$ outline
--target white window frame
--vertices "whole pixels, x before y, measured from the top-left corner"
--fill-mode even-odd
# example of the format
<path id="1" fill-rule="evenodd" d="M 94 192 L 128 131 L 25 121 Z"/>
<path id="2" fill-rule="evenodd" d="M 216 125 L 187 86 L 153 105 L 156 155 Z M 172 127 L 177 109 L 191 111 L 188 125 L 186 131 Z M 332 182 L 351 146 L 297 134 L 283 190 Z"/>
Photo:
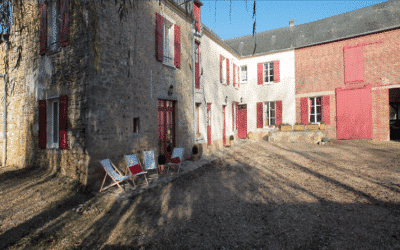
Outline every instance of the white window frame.
<path id="1" fill-rule="evenodd" d="M 227 85 L 227 74 L 226 69 L 227 71 L 226 64 L 226 58 L 224 57 L 222 57 L 222 83 L 226 85 Z"/>
<path id="2" fill-rule="evenodd" d="M 275 127 L 276 125 L 276 101 L 266 101 L 268 102 L 264 102 L 263 109 L 263 127 L 265 128 L 269 128 L 270 126 Z M 271 125 L 271 120 L 274 120 L 275 125 Z M 271 106 L 271 104 L 272 102 L 274 107 L 272 110 Z M 274 111 L 274 116 L 271 115 L 272 111 Z M 268 125 L 266 125 L 267 119 L 268 121 Z"/>
<path id="3" fill-rule="evenodd" d="M 50 115 L 49 113 L 51 127 L 49 129 L 48 127 L 50 138 L 48 148 L 59 148 L 59 117 L 60 103 L 58 98 L 54 98 L 54 99 L 48 99 Z M 54 104 L 55 106 L 56 104 L 56 110 L 55 108 Z"/>
<path id="4" fill-rule="evenodd" d="M 263 83 L 267 84 L 271 84 L 274 83 L 275 79 L 274 73 L 275 75 L 275 70 L 274 63 L 272 62 L 266 62 L 264 63 L 263 64 Z M 272 73 L 274 74 L 269 74 L 271 69 L 271 64 L 272 66 L 272 68 L 274 72 Z M 268 81 L 266 81 L 266 71 L 268 72 Z M 273 77 L 273 81 L 270 81 L 270 77 L 272 76 Z M 266 69 L 266 65 L 269 68 L 267 69 Z"/>
<path id="5" fill-rule="evenodd" d="M 323 121 L 323 97 L 321 96 L 316 96 L 314 97 L 310 97 L 309 100 L 310 107 L 308 113 L 309 113 L 308 117 L 310 125 L 311 124 L 316 124 L 320 125 L 320 122 Z M 321 106 L 321 111 L 320 116 L 321 114 L 321 120 L 319 121 L 317 121 L 318 115 L 317 111 L 317 107 Z M 317 104 L 317 98 L 321 98 L 321 100 L 320 105 Z M 311 117 L 314 116 L 314 122 L 311 122 Z M 312 107 L 314 107 L 314 115 L 312 112 Z"/>
<path id="6" fill-rule="evenodd" d="M 170 18 L 167 16 L 163 16 L 163 64 L 170 66 L 175 68 L 174 61 L 174 54 L 175 56 L 174 49 L 174 26 L 175 22 Z"/>
<path id="7" fill-rule="evenodd" d="M 242 83 L 246 83 L 248 80 L 248 69 L 247 65 L 243 65 L 239 67 L 240 71 L 240 82 Z M 243 78 L 242 72 L 243 72 L 242 68 L 245 67 L 246 67 L 246 72 L 245 70 L 246 74 L 246 78 L 244 81 Z"/>

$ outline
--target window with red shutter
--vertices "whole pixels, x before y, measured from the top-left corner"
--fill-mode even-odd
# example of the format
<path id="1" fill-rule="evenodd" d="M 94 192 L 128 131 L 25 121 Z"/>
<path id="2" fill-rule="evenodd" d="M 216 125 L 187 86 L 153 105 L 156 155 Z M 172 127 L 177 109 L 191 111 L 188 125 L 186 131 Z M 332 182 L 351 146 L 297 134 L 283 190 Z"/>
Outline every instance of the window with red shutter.
<path id="1" fill-rule="evenodd" d="M 303 97 L 303 99 L 302 97 L 300 101 L 301 111 L 301 123 L 303 123 L 305 125 L 309 124 L 308 123 L 308 99 L 307 97 Z"/>
<path id="2" fill-rule="evenodd" d="M 325 95 L 324 97 L 323 95 L 323 102 L 322 107 L 323 105 L 323 110 L 322 114 L 323 116 L 323 120 L 327 125 L 330 124 L 330 97 L 329 95 Z"/>
<path id="3" fill-rule="evenodd" d="M 179 26 L 175 24 L 174 27 L 174 64 L 177 68 L 180 68 L 181 64 L 181 37 L 180 26 Z"/>
<path id="4" fill-rule="evenodd" d="M 163 48 L 164 50 L 163 41 L 163 17 L 158 13 L 156 13 L 156 54 L 157 60 L 162 62 L 163 60 Z"/>
<path id="5" fill-rule="evenodd" d="M 228 86 L 230 81 L 229 68 L 229 59 L 226 59 L 226 78 L 227 84 Z"/>
<path id="6" fill-rule="evenodd" d="M 40 100 L 39 103 L 39 119 L 38 117 L 39 124 L 38 141 L 38 145 L 40 149 L 46 149 L 47 141 L 47 113 L 46 100 Z"/>
<path id="7" fill-rule="evenodd" d="M 257 102 L 257 128 L 263 128 L 263 103 L 261 102 Z"/>
<path id="8" fill-rule="evenodd" d="M 258 85 L 262 85 L 263 83 L 263 63 L 258 63 L 257 66 L 257 71 L 258 81 Z"/>
<path id="9" fill-rule="evenodd" d="M 68 149 L 68 134 L 67 136 L 68 128 L 68 97 L 66 94 L 65 96 L 61 96 L 59 99 L 59 148 L 62 149 Z"/>
<path id="10" fill-rule="evenodd" d="M 274 71 L 273 75 L 274 73 L 274 81 L 276 82 L 280 82 L 280 68 L 279 61 L 274 61 L 274 65 L 273 67 Z"/>
<path id="11" fill-rule="evenodd" d="M 363 54 L 363 47 L 361 46 L 356 46 L 358 47 L 347 48 L 349 47 L 344 47 L 344 67 L 345 83 L 350 83 L 354 82 L 363 81 L 364 79 L 364 75 Z"/>
<path id="12" fill-rule="evenodd" d="M 40 5 L 40 55 L 44 55 L 46 53 L 47 43 L 47 2 L 41 2 Z"/>
<path id="13" fill-rule="evenodd" d="M 60 45 L 63 47 L 68 46 L 69 36 L 69 0 L 61 0 L 61 28 L 60 26 L 61 32 Z"/>
<path id="14" fill-rule="evenodd" d="M 233 85 L 235 88 L 236 78 L 236 66 L 237 65 L 233 64 Z"/>

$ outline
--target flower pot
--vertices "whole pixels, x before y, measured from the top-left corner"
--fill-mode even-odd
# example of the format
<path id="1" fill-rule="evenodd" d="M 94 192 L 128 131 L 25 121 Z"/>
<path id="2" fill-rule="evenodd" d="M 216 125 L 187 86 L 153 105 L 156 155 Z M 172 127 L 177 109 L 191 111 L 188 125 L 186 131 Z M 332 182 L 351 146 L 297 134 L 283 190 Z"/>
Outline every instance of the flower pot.
<path id="1" fill-rule="evenodd" d="M 318 124 L 309 124 L 308 126 L 307 124 L 307 129 L 310 130 L 318 130 L 319 128 Z"/>
<path id="2" fill-rule="evenodd" d="M 294 125 L 293 128 L 294 131 L 303 131 L 305 129 L 305 125 L 301 124 L 296 124 L 298 125 Z"/>
<path id="3" fill-rule="evenodd" d="M 320 124 L 320 128 L 318 129 L 323 130 L 327 129 L 326 128 L 326 125 L 324 124 Z"/>
<path id="4" fill-rule="evenodd" d="M 290 125 L 281 125 L 280 127 L 280 131 L 291 131 L 292 130 L 292 126 Z"/>

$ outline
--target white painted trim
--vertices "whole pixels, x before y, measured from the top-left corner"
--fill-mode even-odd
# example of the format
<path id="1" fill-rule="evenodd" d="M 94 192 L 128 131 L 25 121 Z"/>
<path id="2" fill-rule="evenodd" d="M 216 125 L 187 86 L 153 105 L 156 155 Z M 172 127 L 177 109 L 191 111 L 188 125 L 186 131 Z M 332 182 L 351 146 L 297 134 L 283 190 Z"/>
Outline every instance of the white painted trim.
<path id="1" fill-rule="evenodd" d="M 335 94 L 335 91 L 323 91 L 321 92 L 314 92 L 302 94 L 297 94 L 296 93 L 295 98 L 308 97 L 317 96 L 330 95 Z"/>
<path id="2" fill-rule="evenodd" d="M 400 84 L 396 84 L 394 85 L 389 85 L 376 87 L 372 87 L 372 90 L 387 89 L 396 88 L 400 88 Z"/>

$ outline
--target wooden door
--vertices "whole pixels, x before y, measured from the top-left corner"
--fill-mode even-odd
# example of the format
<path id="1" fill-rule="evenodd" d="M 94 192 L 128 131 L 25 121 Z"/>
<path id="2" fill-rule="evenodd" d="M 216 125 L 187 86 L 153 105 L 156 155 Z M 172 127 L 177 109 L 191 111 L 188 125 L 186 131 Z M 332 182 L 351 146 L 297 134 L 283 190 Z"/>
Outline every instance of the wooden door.
<path id="1" fill-rule="evenodd" d="M 167 151 L 168 145 L 175 147 L 175 105 L 174 101 L 168 100 L 158 100 L 158 127 L 159 137 L 160 153 L 165 155 L 168 161 L 170 160 L 172 153 Z"/>
<path id="2" fill-rule="evenodd" d="M 245 104 L 241 105 L 238 105 L 238 121 L 237 119 L 238 127 L 238 137 L 243 139 L 247 137 L 247 105 Z"/>
<path id="3" fill-rule="evenodd" d="M 225 113 L 226 105 L 224 105 L 222 106 L 223 112 L 223 136 L 222 134 L 223 138 L 223 146 L 227 145 L 226 144 L 226 118 Z"/>
<path id="4" fill-rule="evenodd" d="M 207 103 L 207 144 L 210 145 L 211 145 L 212 140 L 211 135 L 211 103 Z"/>

